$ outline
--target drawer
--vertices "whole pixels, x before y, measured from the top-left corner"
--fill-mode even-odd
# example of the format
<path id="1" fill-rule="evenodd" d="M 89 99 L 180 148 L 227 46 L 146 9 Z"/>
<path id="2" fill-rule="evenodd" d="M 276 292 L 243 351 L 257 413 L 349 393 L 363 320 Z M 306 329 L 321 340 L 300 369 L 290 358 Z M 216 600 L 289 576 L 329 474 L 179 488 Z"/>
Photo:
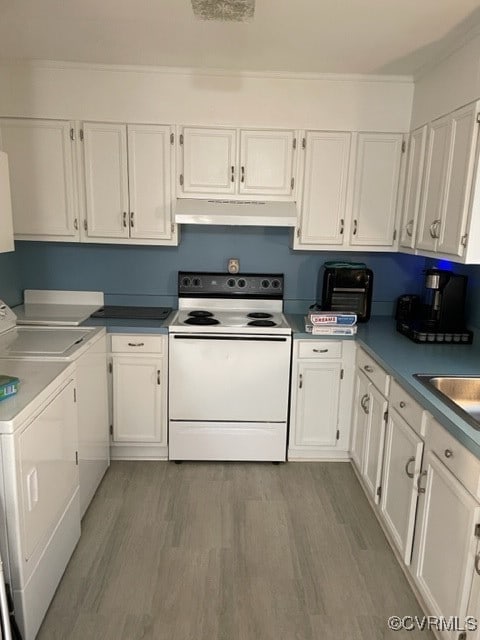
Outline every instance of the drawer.
<path id="1" fill-rule="evenodd" d="M 111 336 L 111 348 L 112 352 L 132 353 L 154 353 L 159 354 L 165 352 L 166 337 L 158 335 L 138 334 L 120 334 Z"/>
<path id="2" fill-rule="evenodd" d="M 459 442 L 443 427 L 433 418 L 430 415 L 427 421 L 426 440 L 425 439 L 427 448 L 434 452 L 442 462 L 465 487 L 469 491 L 476 497 L 480 499 L 480 460 Z"/>
<path id="3" fill-rule="evenodd" d="M 394 408 L 419 435 L 423 435 L 423 423 L 425 411 L 422 406 L 415 401 L 395 380 L 392 380 L 390 388 L 389 399 L 390 406 Z"/>
<path id="4" fill-rule="evenodd" d="M 298 358 L 314 358 L 316 359 L 321 358 L 329 359 L 334 358 L 341 358 L 342 354 L 342 341 L 316 340 L 304 340 L 299 342 L 298 347 Z"/>
<path id="5" fill-rule="evenodd" d="M 357 353 L 357 365 L 377 388 L 380 392 L 386 396 L 388 395 L 390 380 L 390 375 L 386 373 L 382 367 L 362 349 L 359 349 Z"/>

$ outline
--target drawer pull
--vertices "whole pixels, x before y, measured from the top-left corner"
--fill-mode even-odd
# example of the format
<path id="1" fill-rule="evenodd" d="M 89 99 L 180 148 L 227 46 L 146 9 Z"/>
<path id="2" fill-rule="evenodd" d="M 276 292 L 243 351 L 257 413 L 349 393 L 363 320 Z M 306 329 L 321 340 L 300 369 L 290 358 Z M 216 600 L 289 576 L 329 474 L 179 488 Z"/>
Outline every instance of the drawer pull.
<path id="1" fill-rule="evenodd" d="M 406 402 L 402 401 L 400 401 L 399 405 L 402 409 L 406 407 Z"/>
<path id="2" fill-rule="evenodd" d="M 300 374 L 299 377 L 299 388 L 301 389 L 303 386 L 303 374 Z"/>
<path id="3" fill-rule="evenodd" d="M 157 385 L 160 385 L 161 383 L 161 371 L 159 370 L 157 370 Z"/>
<path id="4" fill-rule="evenodd" d="M 480 575 L 480 553 L 477 553 L 475 557 L 475 570 L 478 575 Z"/>
<path id="5" fill-rule="evenodd" d="M 446 458 L 450 458 L 453 457 L 453 453 L 450 449 L 446 449 L 444 452 L 444 454 Z"/>
<path id="6" fill-rule="evenodd" d="M 414 478 L 414 473 L 409 471 L 409 467 L 412 462 L 415 462 L 415 456 L 411 456 L 407 461 L 405 467 L 405 471 L 407 476 L 412 479 Z"/>
<path id="7" fill-rule="evenodd" d="M 128 346 L 133 347 L 142 347 L 144 346 L 144 342 L 135 343 L 131 342 L 128 342 Z"/>
<path id="8" fill-rule="evenodd" d="M 425 488 L 421 487 L 420 485 L 422 477 L 427 475 L 427 471 L 425 470 L 419 474 L 419 475 L 417 479 L 417 492 L 420 494 L 424 494 L 425 492 Z"/>
<path id="9" fill-rule="evenodd" d="M 313 352 L 318 353 L 326 353 L 330 350 L 327 348 L 320 349 L 316 348 L 313 348 Z"/>
<path id="10" fill-rule="evenodd" d="M 368 393 L 363 396 L 362 397 L 360 403 L 363 410 L 367 415 L 369 413 L 368 404 L 369 398 L 369 394 Z"/>
<path id="11" fill-rule="evenodd" d="M 364 368 L 365 371 L 369 373 L 373 373 L 374 369 L 373 367 L 369 365 L 365 365 Z"/>

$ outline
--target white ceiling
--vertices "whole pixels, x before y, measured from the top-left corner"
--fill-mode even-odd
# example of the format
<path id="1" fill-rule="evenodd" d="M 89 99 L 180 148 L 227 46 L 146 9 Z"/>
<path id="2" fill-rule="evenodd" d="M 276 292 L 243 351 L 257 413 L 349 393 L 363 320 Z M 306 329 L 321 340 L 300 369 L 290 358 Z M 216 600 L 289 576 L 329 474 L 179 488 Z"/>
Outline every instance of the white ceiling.
<path id="1" fill-rule="evenodd" d="M 114 64 L 148 65 L 261 71 L 412 74 L 480 23 L 480 0 L 257 0 L 253 22 L 205 22 L 194 17 L 190 0 L 0 0 L 0 59 L 35 59 Z"/>

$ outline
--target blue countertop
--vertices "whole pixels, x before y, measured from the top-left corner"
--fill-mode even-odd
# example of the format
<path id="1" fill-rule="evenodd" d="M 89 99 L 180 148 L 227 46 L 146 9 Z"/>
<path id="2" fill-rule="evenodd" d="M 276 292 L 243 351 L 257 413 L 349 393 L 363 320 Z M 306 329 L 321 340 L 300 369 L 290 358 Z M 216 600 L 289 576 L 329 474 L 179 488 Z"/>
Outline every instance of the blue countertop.
<path id="1" fill-rule="evenodd" d="M 416 344 L 396 331 L 393 317 L 374 317 L 367 323 L 358 325 L 358 334 L 351 338 L 340 336 L 314 336 L 304 331 L 304 314 L 285 314 L 292 328 L 294 339 L 314 339 L 355 340 L 416 400 L 444 426 L 454 437 L 480 459 L 480 433 L 463 420 L 444 403 L 413 377 L 413 373 L 467 375 L 480 375 L 480 345 L 446 345 Z M 83 324 L 87 326 L 102 326 L 110 333 L 139 333 L 168 334 L 168 327 L 175 310 L 164 321 L 148 320 L 90 319 Z"/>
<path id="2" fill-rule="evenodd" d="M 105 327 L 108 333 L 136 333 L 168 334 L 168 326 L 175 312 L 174 309 L 165 320 L 131 319 L 105 318 L 90 318 L 82 324 L 84 326 L 96 326 Z"/>
<path id="3" fill-rule="evenodd" d="M 394 377 L 401 386 L 464 446 L 480 458 L 480 433 L 467 422 L 459 417 L 454 411 L 412 376 L 416 373 L 447 375 L 480 375 L 480 344 L 460 345 L 417 344 L 397 332 L 393 318 L 389 317 L 372 318 L 368 323 L 358 325 L 358 333 L 354 339 L 390 374 Z M 288 318 L 294 332 L 294 339 L 352 339 L 336 336 L 314 336 L 304 331 L 304 315 L 289 315 Z"/>
<path id="4" fill-rule="evenodd" d="M 415 399 L 459 441 L 480 459 L 480 432 L 475 429 L 413 377 L 415 373 L 447 375 L 480 375 L 480 348 L 478 344 L 462 345 L 417 344 L 397 332 L 393 318 L 375 318 L 363 325 L 359 325 L 356 341 Z"/>

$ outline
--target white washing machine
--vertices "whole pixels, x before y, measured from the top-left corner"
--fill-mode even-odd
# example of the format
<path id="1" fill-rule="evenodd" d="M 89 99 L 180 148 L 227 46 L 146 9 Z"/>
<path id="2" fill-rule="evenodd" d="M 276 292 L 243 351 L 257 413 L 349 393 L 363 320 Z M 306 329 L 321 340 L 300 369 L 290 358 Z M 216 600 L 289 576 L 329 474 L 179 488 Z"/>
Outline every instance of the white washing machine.
<path id="1" fill-rule="evenodd" d="M 4 359 L 75 362 L 77 384 L 76 393 L 78 420 L 78 456 L 80 484 L 80 509 L 83 516 L 109 464 L 109 451 L 110 441 L 108 409 L 107 365 L 106 356 L 107 346 L 105 329 L 100 327 L 34 326 L 17 326 L 15 313 L 0 300 L 0 371 L 2 370 L 1 361 Z"/>
<path id="2" fill-rule="evenodd" d="M 0 401 L 0 549 L 7 581 L 10 585 L 15 607 L 15 617 L 24 640 L 34 640 L 51 600 L 80 536 L 79 478 L 77 458 L 78 444 L 75 364 L 63 361 L 49 361 L 4 358 L 0 360 L 0 373 L 19 378 L 18 393 Z"/>

